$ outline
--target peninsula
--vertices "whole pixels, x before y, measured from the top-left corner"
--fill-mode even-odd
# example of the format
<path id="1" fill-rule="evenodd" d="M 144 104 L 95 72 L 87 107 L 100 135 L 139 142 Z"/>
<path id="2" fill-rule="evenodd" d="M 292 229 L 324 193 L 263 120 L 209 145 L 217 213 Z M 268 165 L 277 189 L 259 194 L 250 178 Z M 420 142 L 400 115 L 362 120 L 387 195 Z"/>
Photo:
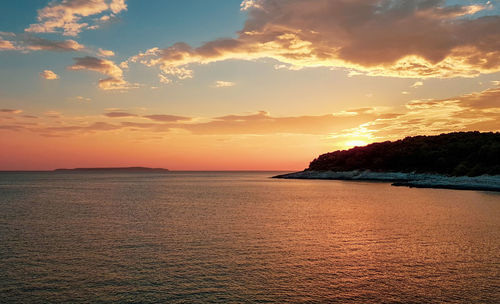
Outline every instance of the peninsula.
<path id="1" fill-rule="evenodd" d="M 54 172 L 133 172 L 142 173 L 153 172 L 155 173 L 166 172 L 170 171 L 168 169 L 160 168 L 137 167 L 99 167 L 95 168 L 82 168 L 64 169 L 66 168 L 60 169 L 55 169 Z"/>
<path id="2" fill-rule="evenodd" d="M 276 176 L 274 178 L 300 179 L 370 180 L 392 182 L 394 186 L 400 186 L 476 190 L 500 191 L 500 133 L 496 132 L 482 133 L 476 132 L 457 132 L 432 136 L 421 136 L 409 137 L 393 142 L 389 141 L 371 144 L 363 147 L 356 147 L 352 149 L 332 152 L 321 155 L 310 163 L 309 167 L 303 171 Z"/>

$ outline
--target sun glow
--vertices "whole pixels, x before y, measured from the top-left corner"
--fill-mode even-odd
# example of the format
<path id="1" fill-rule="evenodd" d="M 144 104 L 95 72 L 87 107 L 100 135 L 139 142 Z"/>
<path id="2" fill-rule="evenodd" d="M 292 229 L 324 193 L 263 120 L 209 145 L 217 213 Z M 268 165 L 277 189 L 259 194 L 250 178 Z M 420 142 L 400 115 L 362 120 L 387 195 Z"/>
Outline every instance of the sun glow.
<path id="1" fill-rule="evenodd" d="M 350 148 L 358 146 L 364 146 L 368 144 L 366 141 L 360 140 L 351 140 L 344 143 L 344 145 L 345 147 Z"/>

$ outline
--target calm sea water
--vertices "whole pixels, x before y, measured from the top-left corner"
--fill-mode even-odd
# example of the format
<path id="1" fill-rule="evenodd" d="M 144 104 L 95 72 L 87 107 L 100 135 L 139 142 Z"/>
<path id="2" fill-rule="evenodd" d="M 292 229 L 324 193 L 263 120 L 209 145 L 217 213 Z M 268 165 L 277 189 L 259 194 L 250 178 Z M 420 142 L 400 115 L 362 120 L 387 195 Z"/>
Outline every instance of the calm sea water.
<path id="1" fill-rule="evenodd" d="M 0 303 L 29 303 L 63 302 L 178 303 L 220 302 L 241 303 L 305 303 L 500 303 L 500 194 L 484 192 L 401 188 L 382 183 L 269 179 L 274 173 L 173 172 L 166 174 L 117 173 L 113 174 L 71 173 L 0 173 Z"/>

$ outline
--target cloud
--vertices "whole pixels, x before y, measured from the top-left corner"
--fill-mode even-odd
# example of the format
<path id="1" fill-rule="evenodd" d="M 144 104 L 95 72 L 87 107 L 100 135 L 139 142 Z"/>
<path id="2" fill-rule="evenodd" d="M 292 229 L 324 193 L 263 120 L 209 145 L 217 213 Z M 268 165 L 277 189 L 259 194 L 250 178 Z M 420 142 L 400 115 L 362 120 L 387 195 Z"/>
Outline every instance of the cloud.
<path id="1" fill-rule="evenodd" d="M 248 10 L 252 8 L 261 8 L 257 0 L 243 0 L 241 4 L 240 5 L 242 11 L 244 11 Z"/>
<path id="2" fill-rule="evenodd" d="M 64 36 L 75 36 L 83 30 L 96 28 L 95 25 L 90 25 L 87 17 L 104 13 L 108 13 L 117 14 L 127 9 L 125 0 L 63 0 L 61 1 L 52 1 L 45 7 L 39 10 L 37 18 L 38 23 L 32 24 L 24 30 L 27 32 L 42 33 L 53 33 L 62 30 Z"/>
<path id="3" fill-rule="evenodd" d="M 115 55 L 115 53 L 114 52 L 110 50 L 106 50 L 99 48 L 98 51 L 98 56 L 105 57 L 111 57 Z"/>
<path id="4" fill-rule="evenodd" d="M 170 115 L 164 115 L 158 114 L 156 115 L 148 115 L 142 116 L 145 118 L 156 121 L 163 122 L 171 122 L 184 121 L 191 120 L 191 118 L 182 116 Z"/>
<path id="5" fill-rule="evenodd" d="M 75 64 L 67 67 L 67 69 L 72 70 L 88 70 L 93 71 L 109 76 L 108 78 L 103 79 L 99 80 L 99 88 L 106 90 L 126 90 L 135 87 L 135 85 L 132 85 L 123 79 L 123 72 L 121 68 L 116 65 L 116 64 L 109 60 L 97 58 L 95 57 L 87 56 L 85 57 L 80 57 L 74 58 Z"/>
<path id="6" fill-rule="evenodd" d="M 423 82 L 421 81 L 417 81 L 410 86 L 413 88 L 417 88 L 421 86 L 423 86 Z"/>
<path id="7" fill-rule="evenodd" d="M 91 100 L 91 98 L 80 96 L 76 96 L 75 99 L 80 102 L 90 102 Z"/>
<path id="8" fill-rule="evenodd" d="M 89 56 L 85 57 L 80 57 L 74 58 L 75 64 L 68 67 L 69 70 L 89 70 L 98 72 L 102 74 L 107 75 L 114 78 L 123 78 L 123 71 L 116 65 L 112 61 Z"/>
<path id="9" fill-rule="evenodd" d="M 50 80 L 54 80 L 59 79 L 59 76 L 57 74 L 50 70 L 44 70 L 44 71 L 40 73 L 40 76 L 45 79 Z"/>
<path id="10" fill-rule="evenodd" d="M 215 87 L 218 88 L 231 87 L 235 85 L 237 85 L 233 82 L 225 81 L 216 81 L 215 83 Z"/>
<path id="11" fill-rule="evenodd" d="M 199 135 L 246 134 L 262 135 L 269 134 L 301 134 L 324 135 L 344 129 L 356 126 L 376 119 L 380 115 L 373 113 L 357 113 L 353 112 L 346 115 L 341 113 L 312 116 L 293 116 L 285 117 L 273 116 L 263 110 L 259 112 L 245 115 L 231 115 L 214 118 L 207 122 L 203 122 L 184 124 L 175 126 Z"/>
<path id="12" fill-rule="evenodd" d="M 104 115 L 111 118 L 119 118 L 130 117 L 134 117 L 138 115 L 124 112 L 107 112 L 109 113 L 105 113 Z"/>
<path id="13" fill-rule="evenodd" d="M 49 133 L 49 135 L 57 135 L 57 133 L 78 132 L 78 133 L 85 132 L 110 131 L 119 129 L 122 127 L 104 122 L 95 122 L 90 124 L 82 126 L 70 126 L 50 127 L 42 128 L 40 131 L 47 133 L 47 132 L 51 132 L 52 134 Z"/>
<path id="14" fill-rule="evenodd" d="M 9 113 L 18 114 L 23 112 L 22 110 L 16 109 L 0 109 L 0 113 Z"/>
<path id="15" fill-rule="evenodd" d="M 340 136 L 364 135 L 367 139 L 394 139 L 408 136 L 425 134 L 429 135 L 455 131 L 500 131 L 500 88 L 493 88 L 480 92 L 478 92 L 450 98 L 442 99 L 413 100 L 406 104 L 404 112 L 394 117 L 378 118 L 370 122 L 349 130 L 343 130 L 335 135 Z"/>
<path id="16" fill-rule="evenodd" d="M 25 34 L 21 35 L 15 35 L 13 34 L 9 37 L 13 37 L 10 41 L 4 40 L 0 35 L 0 51 L 5 50 L 14 50 L 27 52 L 28 51 L 56 51 L 60 52 L 81 51 L 85 50 L 85 46 L 81 44 L 74 40 L 69 39 L 67 40 L 51 40 Z M 7 33 L 2 33 L 5 35 Z"/>
<path id="17" fill-rule="evenodd" d="M 72 51 L 80 51 L 85 49 L 85 47 L 74 40 L 68 39 L 70 40 L 64 40 L 58 41 L 54 40 L 50 40 L 38 37 L 30 36 L 24 40 L 26 45 L 25 49 L 39 51 L 37 50 L 52 51 L 59 51 L 63 52 Z"/>
<path id="18" fill-rule="evenodd" d="M 22 131 L 24 128 L 22 126 L 14 125 L 0 125 L 0 130 L 14 131 L 15 132 Z"/>
<path id="19" fill-rule="evenodd" d="M 0 51 L 12 50 L 16 50 L 17 48 L 11 41 L 5 40 L 1 37 L 0 38 Z"/>
<path id="20" fill-rule="evenodd" d="M 103 90 L 127 90 L 133 88 L 137 88 L 137 85 L 128 83 L 128 82 L 120 78 L 116 78 L 110 77 L 108 78 L 99 80 L 98 85 L 99 88 Z"/>
<path id="21" fill-rule="evenodd" d="M 112 12 L 112 13 L 116 14 L 122 11 L 127 9 L 126 1 L 124 0 L 112 0 L 109 5 L 110 9 Z"/>
<path id="22" fill-rule="evenodd" d="M 272 58 L 282 63 L 297 67 L 326 67 L 343 68 L 368 75 L 417 78 L 473 77 L 479 74 L 500 71 L 500 16 L 494 14 L 479 16 L 478 12 L 489 9 L 491 5 L 447 5 L 445 0 L 410 0 L 406 1 L 378 0 L 333 1 L 329 0 L 270 0 L 250 1 L 242 2 L 242 8 L 248 11 L 248 18 L 242 30 L 237 33 L 237 38 L 224 38 L 210 41 L 196 48 L 181 42 L 166 48 L 154 48 L 130 58 L 130 61 L 159 67 L 164 75 L 177 78 L 192 77 L 190 65 L 209 63 L 232 59 L 251 60 L 262 58 Z"/>
<path id="23" fill-rule="evenodd" d="M 63 113 L 57 112 L 59 111 L 50 110 L 43 113 L 43 114 L 48 117 L 51 118 L 60 118 L 62 114 Z"/>
<path id="24" fill-rule="evenodd" d="M 341 112 L 318 115 L 278 116 L 262 111 L 254 113 L 236 114 L 214 117 L 190 117 L 162 114 L 139 115 L 125 110 L 113 109 L 103 115 L 107 117 L 127 119 L 115 124 L 99 121 L 103 116 L 68 117 L 54 111 L 46 112 L 45 115 L 58 120 L 46 119 L 38 121 L 44 125 L 25 126 L 17 131 L 27 130 L 45 136 L 71 136 L 83 133 L 105 132 L 120 130 L 124 132 L 130 131 L 146 133 L 171 132 L 186 132 L 193 135 L 202 136 L 237 135 L 285 135 L 289 134 L 323 136 L 334 143 L 340 138 L 363 140 L 367 142 L 400 138 L 406 136 L 426 134 L 437 134 L 445 132 L 478 130 L 483 131 L 500 131 L 500 87 L 495 87 L 483 91 L 442 99 L 411 100 L 402 108 L 387 108 L 369 107 L 345 110 Z M 18 109 L 0 109 L 0 113 L 22 113 Z M 21 119 L 22 115 L 12 115 L 10 121 Z M 144 119 L 151 120 L 146 123 Z"/>
<path id="25" fill-rule="evenodd" d="M 167 84 L 169 84 L 173 81 L 169 79 L 169 78 L 162 74 L 158 74 L 159 80 L 162 83 Z"/>
<path id="26" fill-rule="evenodd" d="M 194 135 L 257 135 L 292 134 L 325 135 L 348 128 L 353 128 L 361 124 L 369 122 L 379 118 L 386 118 L 390 116 L 375 113 L 374 108 L 365 108 L 341 113 L 310 116 L 274 116 L 264 111 L 248 114 L 230 115 L 208 118 L 195 118 L 182 116 L 162 114 L 154 114 L 142 116 L 132 113 L 120 111 L 106 112 L 104 116 L 112 118 L 126 118 L 129 120 L 114 124 L 98 121 L 99 116 L 77 117 L 63 116 L 60 112 L 50 111 L 44 113 L 47 117 L 41 126 L 30 126 L 29 131 L 45 136 L 70 136 L 82 133 L 128 129 L 143 132 L 169 132 L 173 130 L 190 133 Z M 153 122 L 143 122 L 144 117 Z M 56 117 L 57 120 L 50 120 Z"/>

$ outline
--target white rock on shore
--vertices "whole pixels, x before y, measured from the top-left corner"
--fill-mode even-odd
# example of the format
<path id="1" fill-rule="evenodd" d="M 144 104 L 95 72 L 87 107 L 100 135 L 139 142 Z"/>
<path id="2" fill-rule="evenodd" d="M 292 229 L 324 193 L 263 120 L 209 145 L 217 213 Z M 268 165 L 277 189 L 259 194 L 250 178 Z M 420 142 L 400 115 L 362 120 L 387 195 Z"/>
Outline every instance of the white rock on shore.
<path id="1" fill-rule="evenodd" d="M 436 174 L 403 173 L 401 172 L 388 172 L 356 171 L 316 171 L 306 170 L 304 171 L 275 176 L 275 178 L 293 179 L 321 179 L 344 180 L 384 181 L 393 182 L 393 186 L 402 186 L 428 188 L 442 188 L 449 189 L 472 190 L 500 191 L 500 175 L 493 176 L 485 175 L 472 177 L 464 176 L 455 177 Z"/>

